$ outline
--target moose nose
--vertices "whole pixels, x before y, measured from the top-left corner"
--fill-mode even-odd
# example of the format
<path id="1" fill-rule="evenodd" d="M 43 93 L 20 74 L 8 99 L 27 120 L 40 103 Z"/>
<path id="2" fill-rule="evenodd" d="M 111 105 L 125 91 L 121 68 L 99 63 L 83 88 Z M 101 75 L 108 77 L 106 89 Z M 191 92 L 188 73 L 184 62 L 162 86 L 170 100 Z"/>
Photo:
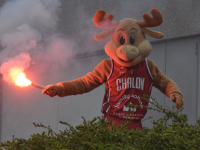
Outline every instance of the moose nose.
<path id="1" fill-rule="evenodd" d="M 137 47 L 130 45 L 122 45 L 124 46 L 120 46 L 117 50 L 116 53 L 118 57 L 124 61 L 130 61 L 132 60 L 139 55 L 139 49 Z"/>

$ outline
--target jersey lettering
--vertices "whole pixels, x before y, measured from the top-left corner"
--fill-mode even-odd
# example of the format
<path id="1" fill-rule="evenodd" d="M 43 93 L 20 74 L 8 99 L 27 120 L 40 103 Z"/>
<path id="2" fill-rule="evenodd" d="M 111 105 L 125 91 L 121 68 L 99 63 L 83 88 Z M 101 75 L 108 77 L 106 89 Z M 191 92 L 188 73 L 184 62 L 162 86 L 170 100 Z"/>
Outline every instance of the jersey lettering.
<path id="1" fill-rule="evenodd" d="M 142 91 L 144 90 L 145 78 L 139 77 L 134 78 L 133 76 L 132 78 L 130 77 L 126 78 L 117 78 L 116 81 L 116 85 L 117 91 L 120 91 L 126 89 L 131 89 L 129 88 L 136 89 L 134 88 L 138 89 L 141 89 Z"/>

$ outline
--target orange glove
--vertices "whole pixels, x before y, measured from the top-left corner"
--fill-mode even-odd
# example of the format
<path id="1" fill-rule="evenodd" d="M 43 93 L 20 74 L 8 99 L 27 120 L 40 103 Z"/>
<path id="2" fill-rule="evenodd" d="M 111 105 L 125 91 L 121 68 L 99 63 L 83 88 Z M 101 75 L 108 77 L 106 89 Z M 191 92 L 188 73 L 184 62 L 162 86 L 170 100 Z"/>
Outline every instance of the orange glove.
<path id="1" fill-rule="evenodd" d="M 51 97 L 53 97 L 57 95 L 58 91 L 58 85 L 52 84 L 51 85 L 47 85 L 45 89 L 42 90 L 42 91 L 43 96 L 45 94 Z"/>
<path id="2" fill-rule="evenodd" d="M 170 97 L 171 100 L 177 104 L 175 105 L 177 109 L 179 109 L 183 107 L 184 101 L 182 95 L 181 95 L 177 93 L 176 94 L 172 94 Z"/>

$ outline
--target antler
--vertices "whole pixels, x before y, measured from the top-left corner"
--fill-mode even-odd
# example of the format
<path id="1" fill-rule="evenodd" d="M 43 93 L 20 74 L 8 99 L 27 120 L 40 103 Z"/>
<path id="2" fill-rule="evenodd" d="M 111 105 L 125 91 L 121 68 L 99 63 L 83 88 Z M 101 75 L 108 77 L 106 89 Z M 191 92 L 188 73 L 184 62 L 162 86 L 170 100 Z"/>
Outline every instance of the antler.
<path id="1" fill-rule="evenodd" d="M 114 16 L 113 14 L 108 14 L 104 20 L 104 17 L 106 12 L 104 11 L 106 10 L 101 9 L 99 10 L 95 13 L 93 21 L 96 26 L 102 28 L 115 28 L 117 26 L 118 22 L 117 21 L 113 21 L 111 20 L 115 17 Z"/>
<path id="2" fill-rule="evenodd" d="M 152 8 L 151 11 L 151 15 L 152 13 L 153 18 L 146 13 L 143 14 L 144 21 L 137 21 L 137 24 L 142 27 L 153 27 L 158 26 L 162 23 L 163 19 L 161 12 L 157 9 L 156 8 Z"/>

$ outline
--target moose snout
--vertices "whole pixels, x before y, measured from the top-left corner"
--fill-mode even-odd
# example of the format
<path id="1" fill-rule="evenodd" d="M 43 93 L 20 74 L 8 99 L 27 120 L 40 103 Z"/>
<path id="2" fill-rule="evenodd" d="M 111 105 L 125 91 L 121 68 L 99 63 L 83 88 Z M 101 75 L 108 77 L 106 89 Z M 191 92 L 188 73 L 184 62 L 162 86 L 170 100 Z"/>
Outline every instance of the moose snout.
<path id="1" fill-rule="evenodd" d="M 139 54 L 139 49 L 137 47 L 129 45 L 122 45 L 124 46 L 120 46 L 117 50 L 116 53 L 119 58 L 124 61 L 130 61 L 137 57 Z"/>

